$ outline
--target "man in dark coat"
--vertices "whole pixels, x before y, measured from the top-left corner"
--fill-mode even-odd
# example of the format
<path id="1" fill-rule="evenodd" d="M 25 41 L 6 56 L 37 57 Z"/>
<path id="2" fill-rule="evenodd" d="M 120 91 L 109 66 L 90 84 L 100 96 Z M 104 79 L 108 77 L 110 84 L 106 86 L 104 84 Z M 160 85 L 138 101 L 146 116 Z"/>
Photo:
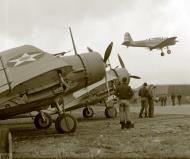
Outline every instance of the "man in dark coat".
<path id="1" fill-rule="evenodd" d="M 156 87 L 153 85 L 149 85 L 148 89 L 149 93 L 148 102 L 148 116 L 149 118 L 153 118 L 154 116 L 154 96 L 153 89 Z"/>
<path id="2" fill-rule="evenodd" d="M 182 96 L 180 95 L 177 96 L 178 102 L 178 104 L 181 105 L 181 100 Z"/>
<path id="3" fill-rule="evenodd" d="M 122 83 L 117 87 L 115 95 L 119 98 L 119 102 L 120 118 L 120 122 L 122 130 L 124 128 L 133 128 L 134 126 L 134 122 L 133 124 L 130 118 L 130 105 L 129 101 L 132 97 L 134 94 L 133 90 L 131 88 L 127 83 L 127 78 L 125 77 L 122 78 Z"/>
<path id="4" fill-rule="evenodd" d="M 173 107 L 174 105 L 175 107 L 175 94 L 172 94 L 171 97 Z"/>
<path id="5" fill-rule="evenodd" d="M 147 88 L 147 83 L 144 83 L 142 88 L 140 89 L 138 94 L 141 98 L 141 109 L 139 114 L 139 118 L 143 118 L 143 115 L 145 109 L 145 117 L 148 117 L 148 104 L 149 92 Z"/>

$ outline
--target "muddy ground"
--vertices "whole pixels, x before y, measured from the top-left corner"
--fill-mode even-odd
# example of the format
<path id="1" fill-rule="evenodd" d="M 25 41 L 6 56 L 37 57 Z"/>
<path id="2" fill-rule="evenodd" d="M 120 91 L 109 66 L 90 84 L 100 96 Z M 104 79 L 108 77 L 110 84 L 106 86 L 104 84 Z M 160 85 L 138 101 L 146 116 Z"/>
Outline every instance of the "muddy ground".
<path id="1" fill-rule="evenodd" d="M 6 123 L 1 123 L 0 127 L 10 127 L 13 137 L 13 153 L 14 158 L 67 158 L 190 158 L 190 107 L 186 106 L 183 106 L 176 108 L 180 110 L 184 109 L 185 113 L 175 114 L 170 113 L 175 109 L 170 106 L 166 108 L 158 107 L 156 114 L 154 118 L 147 118 L 139 119 L 137 112 L 139 107 L 132 108 L 132 117 L 135 123 L 135 128 L 128 130 L 120 130 L 119 117 L 115 119 L 106 119 L 104 116 L 104 107 L 94 107 L 95 115 L 92 119 L 84 119 L 81 117 L 80 110 L 75 111 L 72 114 L 78 117 L 79 121 L 77 132 L 70 134 L 58 134 L 54 128 L 54 125 L 47 130 L 36 130 L 29 120 L 24 125 L 24 122 L 16 122 L 16 124 Z M 168 112 L 164 111 L 165 108 Z M 160 114 L 162 111 L 165 113 Z M 186 113 L 188 109 L 189 113 Z"/>

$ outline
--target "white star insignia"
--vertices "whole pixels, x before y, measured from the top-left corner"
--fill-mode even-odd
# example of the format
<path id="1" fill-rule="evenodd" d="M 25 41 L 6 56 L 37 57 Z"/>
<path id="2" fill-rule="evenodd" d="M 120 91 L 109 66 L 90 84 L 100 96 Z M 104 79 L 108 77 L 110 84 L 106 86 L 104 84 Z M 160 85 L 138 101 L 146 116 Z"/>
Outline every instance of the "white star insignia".
<path id="1" fill-rule="evenodd" d="M 9 61 L 11 63 L 15 63 L 14 66 L 17 66 L 25 62 L 29 62 L 36 61 L 35 57 L 41 55 L 42 55 L 42 53 L 29 55 L 28 53 L 24 53 L 22 56 L 16 59 Z"/>

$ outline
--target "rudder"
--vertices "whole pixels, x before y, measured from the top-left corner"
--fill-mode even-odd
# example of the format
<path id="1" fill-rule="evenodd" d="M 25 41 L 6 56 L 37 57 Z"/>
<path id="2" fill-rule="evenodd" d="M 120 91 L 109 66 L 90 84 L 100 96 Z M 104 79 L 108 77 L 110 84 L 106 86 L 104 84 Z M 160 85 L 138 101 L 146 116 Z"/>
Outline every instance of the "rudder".
<path id="1" fill-rule="evenodd" d="M 122 45 L 128 45 L 133 41 L 131 37 L 130 33 L 126 32 L 124 36 L 124 43 L 123 41 Z"/>

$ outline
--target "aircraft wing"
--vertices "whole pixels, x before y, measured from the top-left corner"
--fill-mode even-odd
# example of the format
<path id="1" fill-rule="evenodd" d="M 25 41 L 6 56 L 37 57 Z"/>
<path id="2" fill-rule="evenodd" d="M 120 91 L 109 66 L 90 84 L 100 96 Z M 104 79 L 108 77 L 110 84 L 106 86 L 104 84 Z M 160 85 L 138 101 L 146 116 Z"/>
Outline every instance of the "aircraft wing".
<path id="1" fill-rule="evenodd" d="M 78 109 L 85 106 L 95 103 L 98 103 L 96 102 L 100 101 L 108 96 L 108 93 L 106 85 L 106 80 L 104 77 L 102 80 L 85 88 L 84 88 L 73 93 L 73 97 L 75 97 L 71 101 L 65 104 L 65 111 L 68 111 Z M 113 80 L 118 78 L 112 75 L 107 73 L 107 82 L 111 81 Z M 112 89 L 110 87 L 108 88 Z M 109 90 L 111 91 L 113 90 Z"/>
<path id="2" fill-rule="evenodd" d="M 161 42 L 156 45 L 151 47 L 151 49 L 160 48 L 162 48 L 166 46 L 171 45 L 171 43 L 175 43 L 176 42 L 176 38 L 178 37 L 170 37 L 172 38 L 167 38 Z"/>
<path id="3" fill-rule="evenodd" d="M 5 91 L 13 89 L 16 86 L 35 77 L 39 76 L 47 72 L 54 70 L 54 69 L 65 68 L 65 73 L 70 73 L 68 72 L 72 71 L 72 66 L 63 61 L 63 59 L 56 57 L 37 48 L 33 46 L 29 45 L 26 45 L 19 47 L 8 50 L 0 53 L 0 93 L 1 93 Z"/>
<path id="4" fill-rule="evenodd" d="M 98 87 L 104 84 L 106 84 L 106 80 L 104 77 L 102 80 L 87 87 L 79 90 L 73 93 L 73 95 L 76 99 L 89 93 Z M 107 73 L 107 82 L 111 81 L 117 78 L 118 77 L 116 77 L 112 75 Z"/>

